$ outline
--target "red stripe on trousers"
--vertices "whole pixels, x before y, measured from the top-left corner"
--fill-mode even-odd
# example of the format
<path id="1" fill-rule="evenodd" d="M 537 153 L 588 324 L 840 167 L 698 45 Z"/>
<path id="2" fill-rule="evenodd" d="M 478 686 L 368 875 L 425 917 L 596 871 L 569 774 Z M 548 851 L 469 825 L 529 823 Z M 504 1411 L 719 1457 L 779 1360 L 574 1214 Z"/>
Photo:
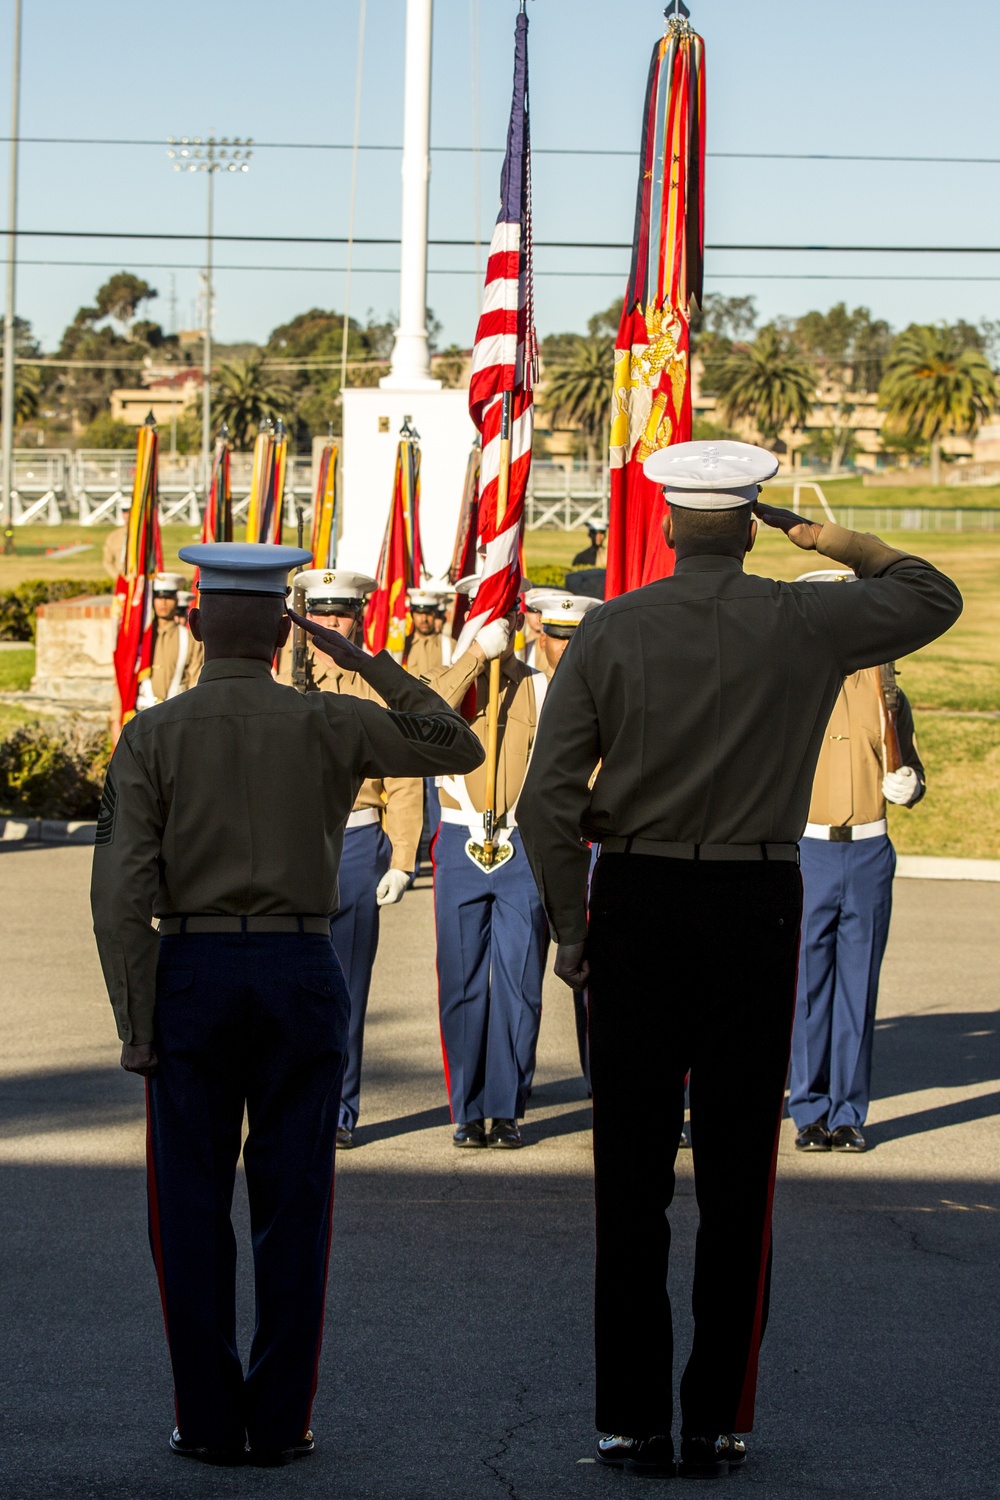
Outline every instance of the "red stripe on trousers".
<path id="1" fill-rule="evenodd" d="M 782 1089 L 774 1138 L 769 1178 L 767 1202 L 763 1227 L 759 1276 L 754 1322 L 743 1385 L 741 1391 L 735 1421 L 735 1432 L 751 1432 L 753 1425 L 759 1358 L 763 1332 L 763 1303 L 772 1239 L 771 1228 L 781 1123 L 784 1110 L 784 1089 Z M 799 943 L 796 959 L 795 971 L 798 976 L 798 963 L 802 940 L 800 926 Z M 792 1025 L 794 1027 L 795 1005 L 793 998 Z M 791 1030 L 789 1036 L 789 1053 L 791 1045 Z"/>
<path id="2" fill-rule="evenodd" d="M 325 1321 L 326 1297 L 331 1249 L 335 1187 L 335 1171 L 336 1151 L 334 1151 L 333 1173 L 331 1184 L 328 1213 L 328 1228 L 323 1280 L 323 1294 L 321 1304 L 320 1319 L 309 1401 L 303 1429 L 303 1438 L 311 1426 L 311 1413 L 318 1385 L 319 1367 Z"/>
<path id="3" fill-rule="evenodd" d="M 451 1122 L 455 1123 L 453 1110 L 451 1104 L 450 1081 L 450 1069 L 441 1020 L 441 989 L 440 974 L 437 956 L 437 941 L 435 947 L 435 966 L 438 989 L 439 1025 L 443 1064 L 449 1111 Z M 435 935 L 437 932 L 436 905 L 437 900 L 436 887 L 436 864 L 435 851 L 441 825 L 435 833 L 430 846 L 430 851 L 433 873 L 433 894 L 435 921 Z"/>
<path id="4" fill-rule="evenodd" d="M 161 1227 L 155 1166 L 153 1153 L 150 1099 L 150 1080 L 145 1078 L 147 1194 L 150 1235 L 155 1268 L 159 1289 L 165 1333 L 169 1351 L 170 1345 L 170 1335 L 166 1296 Z M 175 1422 L 179 1427 L 179 1414 L 175 1387 L 174 1394 Z"/>

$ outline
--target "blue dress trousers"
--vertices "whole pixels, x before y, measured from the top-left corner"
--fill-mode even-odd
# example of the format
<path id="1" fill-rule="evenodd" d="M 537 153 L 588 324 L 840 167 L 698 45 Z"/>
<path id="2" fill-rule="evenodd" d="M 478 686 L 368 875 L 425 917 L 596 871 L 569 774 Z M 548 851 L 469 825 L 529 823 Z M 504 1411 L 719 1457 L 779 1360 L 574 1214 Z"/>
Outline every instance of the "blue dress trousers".
<path id="1" fill-rule="evenodd" d="M 340 1111 L 340 1125 L 353 1130 L 358 1122 L 365 1020 L 373 968 L 379 942 L 379 910 L 376 898 L 377 885 L 391 865 L 392 845 L 378 823 L 365 826 L 345 829 L 343 851 L 339 872 L 340 908 L 331 921 L 331 938 L 342 967 L 350 996 L 350 1032 Z"/>
<path id="2" fill-rule="evenodd" d="M 331 1230 L 336 1128 L 348 1033 L 349 998 L 333 947 L 326 937 L 304 934 L 205 934 L 161 938 L 153 1039 L 159 1066 L 148 1082 L 148 1195 L 150 1240 L 160 1288 L 175 1385 L 177 1423 L 185 1443 L 214 1448 L 253 1447 L 280 1450 L 297 1443 L 308 1427 L 318 1365 Z M 236 1244 L 230 1212 L 245 1110 L 249 1126 L 243 1152 L 250 1211 L 256 1294 L 256 1324 L 245 1378 L 237 1346 L 235 1298 Z"/>
<path id="3" fill-rule="evenodd" d="M 873 1034 L 880 970 L 889 931 L 896 855 L 888 835 L 851 842 L 833 842 L 805 837 L 800 844 L 804 902 L 796 1008 L 792 1044 L 789 1109 L 798 1129 L 826 1117 L 828 1128 L 864 1125 L 869 1104 Z"/>
<path id="4" fill-rule="evenodd" d="M 442 821 L 433 847 L 440 1019 L 448 1091 L 453 1120 L 460 1124 L 488 1117 L 510 1119 L 523 1117 L 533 1066 L 542 1006 L 542 983 L 549 928 L 519 833 L 512 831 L 513 857 L 491 875 L 477 867 L 465 852 L 468 828 Z"/>

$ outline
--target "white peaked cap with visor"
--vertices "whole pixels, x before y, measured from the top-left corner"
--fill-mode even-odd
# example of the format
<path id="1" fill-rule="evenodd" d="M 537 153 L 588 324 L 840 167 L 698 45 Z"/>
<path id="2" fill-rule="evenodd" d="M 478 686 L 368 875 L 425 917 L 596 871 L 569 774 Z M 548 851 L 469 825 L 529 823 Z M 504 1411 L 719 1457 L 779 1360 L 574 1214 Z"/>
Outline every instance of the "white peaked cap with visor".
<path id="1" fill-rule="evenodd" d="M 708 441 L 696 440 L 672 445 L 654 452 L 644 461 L 643 468 L 646 477 L 663 488 L 670 505 L 688 509 L 709 510 L 735 509 L 757 501 L 758 486 L 776 475 L 779 465 L 778 459 L 766 450 L 751 444 L 729 440 Z"/>

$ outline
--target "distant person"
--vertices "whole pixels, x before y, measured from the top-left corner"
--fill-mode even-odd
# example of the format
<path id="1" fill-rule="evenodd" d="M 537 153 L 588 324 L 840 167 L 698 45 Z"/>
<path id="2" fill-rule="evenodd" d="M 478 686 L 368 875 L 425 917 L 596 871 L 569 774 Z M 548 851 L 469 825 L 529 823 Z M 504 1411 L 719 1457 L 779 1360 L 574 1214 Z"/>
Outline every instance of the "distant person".
<path id="1" fill-rule="evenodd" d="M 283 1466 L 314 1451 L 310 1420 L 321 1342 L 331 1224 L 336 1127 L 348 1038 L 350 999 L 331 939 L 344 829 L 364 778 L 468 772 L 484 755 L 470 728 L 436 694 L 383 653 L 373 659 L 338 633 L 295 618 L 341 670 L 359 673 L 389 706 L 326 692 L 302 694 L 273 680 L 272 657 L 288 641 L 287 573 L 313 560 L 302 548 L 213 542 L 181 549 L 181 558 L 200 567 L 200 608 L 191 612 L 191 628 L 205 646 L 206 664 L 197 688 L 134 717 L 126 724 L 110 764 L 97 825 L 91 895 L 98 948 L 122 1043 L 122 1067 L 147 1077 L 149 1225 L 173 1369 L 176 1421 L 169 1447 L 181 1457 L 217 1465 Z M 253 1236 L 256 1325 L 245 1376 L 236 1342 L 236 1245 L 231 1219 L 232 1194 L 242 1148 Z"/>
<path id="2" fill-rule="evenodd" d="M 675 574 L 610 601 L 582 619 L 553 679 L 518 808 L 520 829 L 558 946 L 554 972 L 576 991 L 588 986 L 596 1203 L 595 1341 L 597 1461 L 648 1475 L 673 1475 L 673 1339 L 668 1274 L 674 1167 L 683 1118 L 685 1077 L 690 1074 L 691 1139 L 699 1214 L 693 1286 L 694 1340 L 680 1384 L 682 1474 L 721 1477 L 745 1461 L 769 1294 L 772 1190 L 793 1020 L 802 901 L 799 848 L 822 739 L 845 677 L 924 646 L 947 630 L 962 610 L 959 589 L 929 563 L 832 524 L 820 526 L 759 502 L 759 483 L 775 475 L 778 460 L 753 445 L 721 441 L 672 444 L 646 459 L 645 474 L 667 490 L 666 542 L 676 550 Z M 759 520 L 859 573 L 859 583 L 844 589 L 770 580 L 743 571 Z M 593 842 L 601 847 L 588 898 L 588 882 Z"/>
<path id="3" fill-rule="evenodd" d="M 204 660 L 204 647 L 191 634 L 185 617 L 180 616 L 178 607 L 180 594 L 187 582 L 185 576 L 175 573 L 158 573 L 153 581 L 153 609 L 154 615 L 152 665 L 150 675 L 140 681 L 136 703 L 137 710 L 143 710 L 175 697 L 196 685 Z"/>
<path id="4" fill-rule="evenodd" d="M 576 555 L 573 559 L 572 566 L 576 568 L 607 568 L 607 548 L 606 544 L 607 528 L 602 525 L 595 526 L 591 525 L 587 527 L 590 542 L 589 546 Z"/>
<path id="5" fill-rule="evenodd" d="M 800 855 L 804 900 L 795 1022 L 792 1042 L 789 1109 L 797 1128 L 796 1147 L 801 1151 L 863 1152 L 867 1145 L 862 1131 L 869 1107 L 873 1036 L 880 974 L 890 923 L 895 856 L 886 823 L 886 802 L 913 808 L 926 792 L 926 778 L 917 747 L 911 706 L 890 675 L 889 694 L 901 763 L 897 770 L 885 771 L 887 710 L 880 667 L 855 672 L 844 681 L 822 743 Z M 829 569 L 803 574 L 799 583 L 855 583 L 854 571 Z"/>
<path id="6" fill-rule="evenodd" d="M 428 586 L 407 591 L 412 628 L 406 642 L 403 664 L 416 675 L 424 675 L 443 665 L 449 665 L 451 658 L 451 639 L 443 634 L 449 591 Z"/>
<path id="7" fill-rule="evenodd" d="M 126 546 L 128 533 L 128 518 L 131 502 L 121 504 L 121 509 L 125 519 L 123 524 L 113 527 L 106 537 L 102 553 L 102 565 L 107 575 L 115 582 L 124 571 Z"/>

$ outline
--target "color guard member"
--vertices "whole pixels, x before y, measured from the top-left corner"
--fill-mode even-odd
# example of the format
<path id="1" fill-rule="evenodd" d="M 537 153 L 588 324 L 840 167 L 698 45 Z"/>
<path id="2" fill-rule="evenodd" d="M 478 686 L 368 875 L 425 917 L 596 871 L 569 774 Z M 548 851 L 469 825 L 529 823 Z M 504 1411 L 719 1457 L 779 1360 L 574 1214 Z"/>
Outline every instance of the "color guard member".
<path id="1" fill-rule="evenodd" d="M 517 612 L 483 627 L 470 648 L 450 666 L 431 674 L 430 683 L 454 708 L 463 705 L 471 687 L 475 691 L 471 728 L 483 746 L 487 742 L 488 662 L 496 656 L 502 661 L 496 799 L 499 848 L 489 870 L 473 854 L 484 843 L 485 772 L 438 777 L 442 818 L 433 850 L 441 1034 L 456 1146 L 518 1148 L 523 1142 L 516 1122 L 524 1115 L 540 1021 L 542 981 L 548 936 L 544 912 L 516 825 L 515 809 L 530 758 L 546 688 L 546 677 L 516 660 L 513 641 L 523 619 Z M 473 597 L 480 580 L 471 577 L 456 586 Z"/>
<path id="2" fill-rule="evenodd" d="M 147 1076 L 149 1225 L 173 1368 L 177 1421 L 170 1447 L 181 1456 L 216 1464 L 283 1464 L 313 1451 L 309 1421 L 320 1348 L 331 1218 L 335 1129 L 348 1035 L 350 1001 L 330 937 L 345 824 L 364 778 L 468 772 L 483 760 L 482 748 L 462 718 L 384 653 L 370 659 L 342 636 L 305 623 L 319 646 L 345 671 L 357 672 L 389 707 L 329 693 L 302 695 L 273 681 L 270 664 L 290 630 L 284 604 L 289 569 L 312 559 L 301 548 L 212 542 L 181 549 L 183 559 L 201 567 L 201 606 L 190 616 L 193 634 L 206 645 L 206 664 L 197 688 L 130 719 L 110 763 L 96 834 L 91 898 L 98 948 L 121 1039 L 123 1068 Z M 236 1245 L 230 1214 L 245 1111 L 250 1127 L 243 1151 L 252 1226 L 257 1319 L 246 1377 L 236 1345 Z"/>
<path id="3" fill-rule="evenodd" d="M 203 646 L 190 634 L 186 621 L 178 616 L 178 599 L 187 582 L 185 576 L 175 573 L 158 573 L 153 582 L 154 631 L 151 674 L 140 682 L 136 704 L 137 710 L 144 710 L 188 690 L 197 683 L 204 659 Z"/>
<path id="4" fill-rule="evenodd" d="M 337 1148 L 352 1148 L 359 1112 L 365 1022 L 373 969 L 379 944 L 379 908 L 399 902 L 409 885 L 420 838 L 423 808 L 423 782 L 417 778 L 368 778 L 361 787 L 346 825 L 339 874 L 339 908 L 331 924 L 331 935 L 351 996 L 351 1026 L 337 1134 Z M 378 586 L 373 578 L 341 568 L 304 572 L 296 575 L 292 585 L 304 592 L 307 616 L 315 625 L 330 627 L 361 648 L 365 598 Z M 347 671 L 332 661 L 317 660 L 311 647 L 311 690 L 344 695 L 386 706 L 359 671 Z M 292 652 L 284 650 L 278 681 L 288 680 L 285 665 Z"/>
<path id="5" fill-rule="evenodd" d="M 866 1148 L 863 1128 L 869 1104 L 873 1037 L 880 971 L 890 924 L 895 857 L 886 822 L 886 801 L 911 808 L 923 797 L 927 782 L 916 744 L 912 712 L 892 673 L 874 666 L 850 675 L 843 684 L 822 744 L 800 853 L 804 903 L 789 1088 L 789 1110 L 797 1127 L 796 1148 L 803 1151 L 863 1152 Z M 853 570 L 828 570 L 802 574 L 799 583 L 855 583 Z M 886 741 L 894 735 L 901 760 L 899 767 L 887 770 Z M 894 701 L 887 705 L 884 675 Z"/>
<path id="6" fill-rule="evenodd" d="M 759 1346 L 767 1315 L 774 1171 L 793 1016 L 802 897 L 798 852 L 822 738 L 845 676 L 918 649 L 944 632 L 961 612 L 959 590 L 932 566 L 869 537 L 757 503 L 759 484 L 778 469 L 773 456 L 746 443 L 676 443 L 645 460 L 646 476 L 668 488 L 665 536 L 677 556 L 674 575 L 611 600 L 580 624 L 555 676 L 519 807 L 519 821 L 558 944 L 555 972 L 575 989 L 589 984 L 597 1218 L 596 1355 L 598 1461 L 644 1473 L 672 1474 L 672 1335 L 667 1283 L 670 1202 L 689 1071 L 692 1143 L 700 1219 L 695 1256 L 693 1348 L 680 1385 L 682 1473 L 720 1476 L 744 1461 L 745 1447 L 735 1434 L 752 1428 Z M 859 573 L 850 589 L 783 583 L 743 573 L 756 532 L 754 513 L 767 524 Z M 589 842 L 602 844 L 591 890 L 588 927 Z"/>

